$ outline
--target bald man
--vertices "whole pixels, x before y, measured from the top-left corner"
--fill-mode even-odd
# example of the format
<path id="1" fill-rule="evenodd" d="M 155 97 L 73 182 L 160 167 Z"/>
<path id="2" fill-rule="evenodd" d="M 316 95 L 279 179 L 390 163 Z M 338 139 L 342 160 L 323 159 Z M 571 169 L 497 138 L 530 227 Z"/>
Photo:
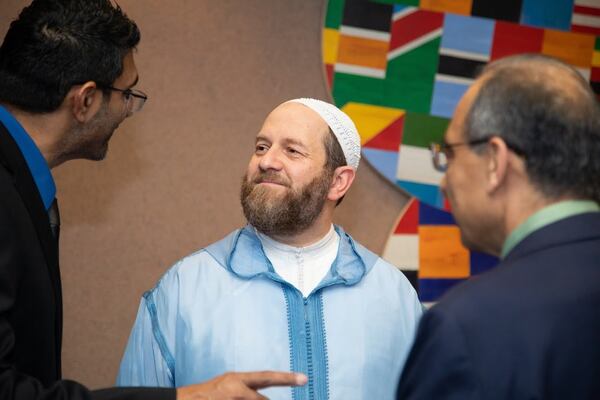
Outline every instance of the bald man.
<path id="1" fill-rule="evenodd" d="M 466 247 L 500 256 L 501 264 L 491 271 L 455 288 L 423 317 L 416 340 L 400 382 L 397 399 L 600 399 L 600 185 L 600 115 L 596 99 L 587 82 L 571 67 L 555 59 L 538 55 L 521 55 L 500 60 L 489 65 L 460 101 L 441 145 L 432 146 L 434 166 L 445 173 L 441 186 L 449 201 Z"/>

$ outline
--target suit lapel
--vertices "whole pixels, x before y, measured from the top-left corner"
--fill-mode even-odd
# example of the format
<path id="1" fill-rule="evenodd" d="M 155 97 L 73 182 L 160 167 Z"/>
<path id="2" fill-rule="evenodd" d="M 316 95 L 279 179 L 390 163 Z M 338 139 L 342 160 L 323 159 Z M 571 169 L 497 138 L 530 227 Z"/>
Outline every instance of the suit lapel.
<path id="1" fill-rule="evenodd" d="M 0 161 L 12 174 L 15 187 L 29 213 L 32 223 L 35 228 L 39 242 L 46 260 L 46 265 L 53 288 L 56 314 L 56 324 L 57 354 L 60 354 L 62 329 L 62 295 L 58 256 L 58 244 L 52 234 L 49 222 L 47 211 L 44 206 L 41 196 L 30 172 L 27 164 L 15 141 L 5 127 L 0 122 Z"/>

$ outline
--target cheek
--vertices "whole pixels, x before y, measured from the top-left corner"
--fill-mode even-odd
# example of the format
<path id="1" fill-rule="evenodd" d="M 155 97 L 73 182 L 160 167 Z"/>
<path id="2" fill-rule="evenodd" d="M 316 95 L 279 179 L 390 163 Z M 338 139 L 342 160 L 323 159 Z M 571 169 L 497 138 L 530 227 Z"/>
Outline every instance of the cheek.
<path id="1" fill-rule="evenodd" d="M 450 169 L 444 175 L 440 184 L 440 189 L 444 195 L 449 201 L 453 202 L 455 199 L 455 195 L 457 183 L 457 178 Z"/>
<path id="2" fill-rule="evenodd" d="M 121 124 L 125 118 L 124 116 L 119 110 L 109 109 L 107 114 L 104 117 L 104 125 L 107 127 L 115 127 Z"/>
<path id="3" fill-rule="evenodd" d="M 247 174 L 249 174 L 253 173 L 258 170 L 259 162 L 256 156 L 252 156 L 248 164 L 247 169 Z"/>
<path id="4" fill-rule="evenodd" d="M 439 187 L 443 194 L 446 195 L 447 187 L 447 174 L 444 174 L 439 184 Z"/>
<path id="5" fill-rule="evenodd" d="M 313 176 L 308 173 L 307 173 L 303 175 L 301 173 L 300 175 L 294 174 L 288 175 L 288 178 L 287 178 L 291 185 L 291 188 L 297 191 L 303 189 L 306 185 L 312 181 Z"/>
<path id="6" fill-rule="evenodd" d="M 446 172 L 440 184 L 440 189 L 449 204 L 452 214 L 460 213 L 464 207 L 464 202 L 469 199 L 465 199 L 466 194 L 464 192 L 464 185 L 462 181 L 461 176 L 457 176 L 451 172 Z"/>
<path id="7" fill-rule="evenodd" d="M 245 175 L 247 180 L 251 180 L 258 176 L 260 174 L 260 170 L 258 161 L 253 157 L 248 165 L 247 169 L 246 170 L 246 175 Z"/>

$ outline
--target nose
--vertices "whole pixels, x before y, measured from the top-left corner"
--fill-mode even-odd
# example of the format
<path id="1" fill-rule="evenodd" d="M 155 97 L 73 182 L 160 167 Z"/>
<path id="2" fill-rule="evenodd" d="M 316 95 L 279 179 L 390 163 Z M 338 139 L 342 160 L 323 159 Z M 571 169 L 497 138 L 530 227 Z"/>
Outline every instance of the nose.
<path id="1" fill-rule="evenodd" d="M 275 148 L 271 146 L 264 154 L 260 155 L 259 163 L 259 167 L 262 171 L 273 170 L 277 170 L 277 171 L 281 170 L 283 165 L 281 159 L 281 155 L 279 151 Z"/>

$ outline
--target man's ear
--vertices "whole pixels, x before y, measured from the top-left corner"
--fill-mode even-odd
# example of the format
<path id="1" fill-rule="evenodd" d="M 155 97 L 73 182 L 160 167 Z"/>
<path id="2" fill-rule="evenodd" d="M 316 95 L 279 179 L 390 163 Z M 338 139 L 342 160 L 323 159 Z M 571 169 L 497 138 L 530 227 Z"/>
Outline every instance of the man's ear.
<path id="1" fill-rule="evenodd" d="M 355 177 L 356 171 L 352 167 L 348 166 L 343 166 L 337 168 L 334 172 L 328 195 L 328 200 L 336 201 L 343 197 L 349 189 Z"/>
<path id="2" fill-rule="evenodd" d="M 487 179 L 487 191 L 490 193 L 495 191 L 502 185 L 506 178 L 509 160 L 509 150 L 505 141 L 501 137 L 493 136 L 488 143 L 488 153 L 489 157 L 487 161 L 486 171 Z"/>
<path id="3" fill-rule="evenodd" d="M 73 116 L 78 122 L 83 123 L 87 122 L 95 115 L 101 104 L 103 95 L 101 90 L 99 90 L 95 82 L 89 81 L 81 85 L 73 87 L 67 96 L 70 101 L 70 106 Z"/>

